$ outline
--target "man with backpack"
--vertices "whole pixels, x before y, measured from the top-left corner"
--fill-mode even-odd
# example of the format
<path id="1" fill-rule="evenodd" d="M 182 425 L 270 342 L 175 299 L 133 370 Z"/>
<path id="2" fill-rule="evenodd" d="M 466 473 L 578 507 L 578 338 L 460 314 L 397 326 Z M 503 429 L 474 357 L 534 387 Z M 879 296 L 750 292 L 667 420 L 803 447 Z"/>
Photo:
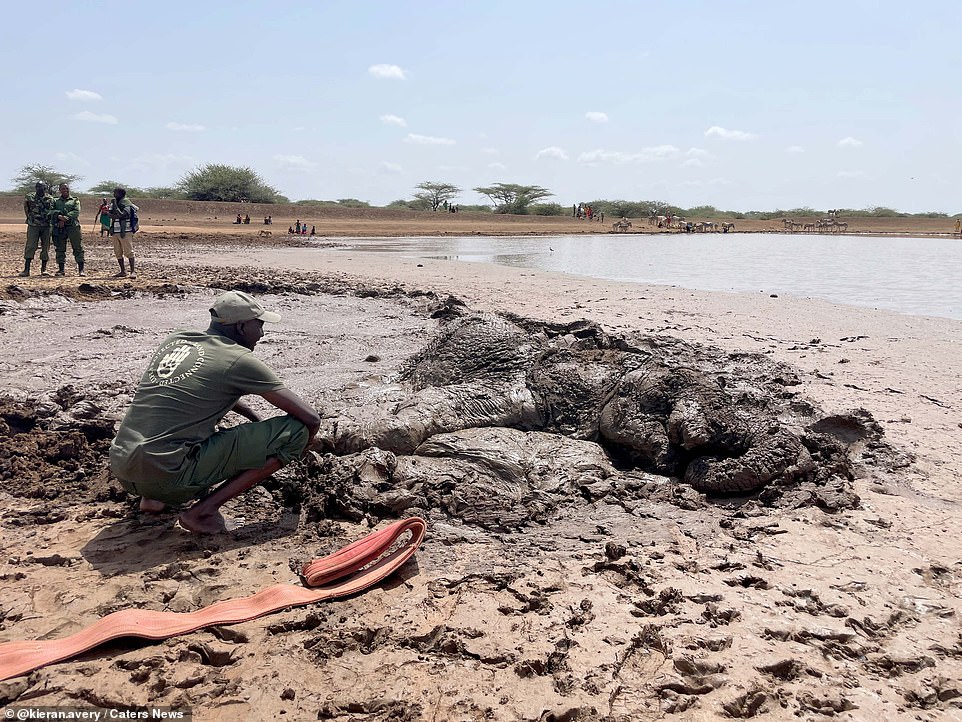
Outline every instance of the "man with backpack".
<path id="1" fill-rule="evenodd" d="M 59 186 L 59 196 L 55 201 L 50 216 L 58 269 L 55 276 L 65 276 L 66 245 L 69 239 L 73 255 L 78 265 L 78 276 L 85 276 L 84 267 L 84 251 L 83 247 L 80 217 L 80 201 L 75 197 L 71 196 L 68 184 L 62 182 Z"/>
<path id="2" fill-rule="evenodd" d="M 114 197 L 111 203 L 109 214 L 112 220 L 110 230 L 115 255 L 119 264 L 120 271 L 113 277 L 118 278 L 127 277 L 124 262 L 124 256 L 128 259 L 130 270 L 129 275 L 132 279 L 136 278 L 134 258 L 132 244 L 132 236 L 138 229 L 137 208 L 126 197 L 126 190 L 121 187 L 116 187 L 113 193 Z"/>

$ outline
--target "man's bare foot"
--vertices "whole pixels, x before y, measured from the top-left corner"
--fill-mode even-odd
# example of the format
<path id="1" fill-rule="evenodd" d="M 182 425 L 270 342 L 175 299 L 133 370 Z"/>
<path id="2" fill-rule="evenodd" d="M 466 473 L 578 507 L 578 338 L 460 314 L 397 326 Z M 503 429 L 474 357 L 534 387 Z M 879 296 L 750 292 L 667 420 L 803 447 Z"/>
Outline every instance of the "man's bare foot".
<path id="1" fill-rule="evenodd" d="M 142 498 L 139 507 L 142 512 L 154 514 L 162 513 L 166 507 L 165 503 L 161 501 L 146 498 Z"/>
<path id="2" fill-rule="evenodd" d="M 192 533 L 197 534 L 216 534 L 228 531 L 228 523 L 224 516 L 218 511 L 207 514 L 199 514 L 191 510 L 184 512 L 178 517 L 178 521 L 183 528 Z"/>

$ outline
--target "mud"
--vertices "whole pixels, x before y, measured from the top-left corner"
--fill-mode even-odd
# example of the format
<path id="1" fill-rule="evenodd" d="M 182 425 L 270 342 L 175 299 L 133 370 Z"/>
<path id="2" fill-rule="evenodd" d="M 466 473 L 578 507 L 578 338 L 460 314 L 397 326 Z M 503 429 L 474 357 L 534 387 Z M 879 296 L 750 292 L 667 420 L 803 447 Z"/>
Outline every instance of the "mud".
<path id="1" fill-rule="evenodd" d="M 145 517 L 107 475 L 105 446 L 151 350 L 172 327 L 197 327 L 216 288 L 247 288 L 286 317 L 257 350 L 304 397 L 348 420 L 406 405 L 420 393 L 477 379 L 434 361 L 449 304 L 426 289 L 360 283 L 345 277 L 202 269 L 190 273 L 191 283 L 162 281 L 80 301 L 50 292 L 3 306 L 5 393 L 0 402 L 4 513 L 0 519 L 0 638 L 20 639 L 69 634 L 102 614 L 130 606 L 184 611 L 295 578 L 299 563 L 344 545 L 381 520 L 417 513 L 429 519 L 429 537 L 416 558 L 396 579 L 359 597 L 152 644 L 121 641 L 0 686 L 0 703 L 192 706 L 196 719 L 272 718 L 350 720 L 596 720 L 851 717 L 878 710 L 933 719 L 959 710 L 959 634 L 943 633 L 939 645 L 921 643 L 923 626 L 946 631 L 955 625 L 952 597 L 962 578 L 957 565 L 913 563 L 918 587 L 887 586 L 852 560 L 897 541 L 867 487 L 874 484 L 902 494 L 912 455 L 889 444 L 869 409 L 824 413 L 806 393 L 806 374 L 767 359 L 635 332 L 613 334 L 590 324 L 537 322 L 503 313 L 503 323 L 530 340 L 528 359 L 550 359 L 550 365 L 524 365 L 522 378 L 541 380 L 537 429 L 517 423 L 436 430 L 408 448 L 338 448 L 332 429 L 332 453 L 310 454 L 225 509 L 243 525 L 233 536 L 198 539 L 175 530 L 172 515 Z M 706 495 L 685 482 L 687 466 L 641 456 L 601 433 L 601 413 L 615 367 L 626 376 L 654 359 L 668 375 L 748 413 L 772 419 L 810 454 L 812 469 L 774 477 L 752 493 Z M 559 393 L 570 379 L 578 394 Z"/>

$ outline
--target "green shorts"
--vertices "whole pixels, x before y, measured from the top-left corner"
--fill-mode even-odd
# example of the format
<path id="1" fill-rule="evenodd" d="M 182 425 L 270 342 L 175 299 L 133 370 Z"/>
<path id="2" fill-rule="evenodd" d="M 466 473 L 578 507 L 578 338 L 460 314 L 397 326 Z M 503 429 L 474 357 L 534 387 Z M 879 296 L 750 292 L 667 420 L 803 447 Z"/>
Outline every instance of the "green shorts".
<path id="1" fill-rule="evenodd" d="M 201 497 L 214 485 L 231 478 L 243 471 L 263 467 L 271 457 L 276 457 L 285 465 L 302 455 L 306 447 L 309 435 L 307 427 L 293 416 L 285 415 L 258 422 L 246 423 L 217 432 L 206 440 L 191 447 L 184 466 L 175 480 L 133 482 L 119 480 L 122 486 L 130 492 L 151 499 L 177 504 Z"/>

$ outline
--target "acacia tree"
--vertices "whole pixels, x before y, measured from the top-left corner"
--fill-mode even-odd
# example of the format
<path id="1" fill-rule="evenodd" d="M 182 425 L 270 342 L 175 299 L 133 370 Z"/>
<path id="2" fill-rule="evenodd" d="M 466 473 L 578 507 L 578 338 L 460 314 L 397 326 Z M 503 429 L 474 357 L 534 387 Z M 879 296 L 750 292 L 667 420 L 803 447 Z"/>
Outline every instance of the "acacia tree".
<path id="1" fill-rule="evenodd" d="M 479 187 L 472 189 L 481 194 L 488 196 L 494 204 L 496 213 L 507 214 L 527 214 L 530 205 L 536 201 L 553 195 L 553 193 L 542 187 L 534 185 L 525 185 L 502 183 L 496 183 L 489 187 Z"/>
<path id="2" fill-rule="evenodd" d="M 220 164 L 206 164 L 187 173 L 178 183 L 177 190 L 190 200 L 266 203 L 278 202 L 282 197 L 277 190 L 270 186 L 254 171 L 248 167 L 236 167 Z"/>
<path id="3" fill-rule="evenodd" d="M 83 178 L 82 176 L 64 173 L 53 168 L 42 164 L 24 165 L 12 180 L 15 193 L 22 194 L 33 192 L 37 182 L 44 182 L 49 189 L 56 189 L 60 183 L 66 183 L 72 187 Z"/>
<path id="4" fill-rule="evenodd" d="M 414 194 L 415 199 L 429 205 L 432 211 L 436 211 L 445 201 L 449 201 L 461 193 L 461 189 L 452 184 L 437 182 L 426 182 L 419 183 L 416 187 L 420 192 Z"/>

